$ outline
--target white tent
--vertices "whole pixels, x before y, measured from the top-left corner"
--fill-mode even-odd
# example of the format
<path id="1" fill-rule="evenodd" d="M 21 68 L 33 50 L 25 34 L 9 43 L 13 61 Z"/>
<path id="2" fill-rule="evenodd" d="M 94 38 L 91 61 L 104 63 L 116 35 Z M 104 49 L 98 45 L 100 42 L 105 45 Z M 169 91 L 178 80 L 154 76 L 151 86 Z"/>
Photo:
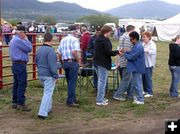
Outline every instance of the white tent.
<path id="1" fill-rule="evenodd" d="M 160 22 L 156 20 L 144 19 L 119 19 L 119 26 L 125 25 L 126 28 L 127 25 L 131 25 L 135 26 L 135 30 L 138 32 L 140 32 L 140 28 L 143 26 L 146 26 L 144 27 L 146 31 L 147 30 L 147 26 L 149 26 L 149 24 L 150 24 L 153 23 L 151 24 L 155 23 Z"/>
<path id="2" fill-rule="evenodd" d="M 175 24 L 179 23 L 180 25 L 180 13 L 170 18 L 163 21 L 163 23 L 168 23 L 173 24 L 174 23 Z"/>
<path id="3" fill-rule="evenodd" d="M 157 35 L 159 40 L 162 41 L 170 41 L 174 38 L 175 38 L 176 35 L 180 34 L 180 13 L 175 16 L 168 19 L 155 24 L 154 25 L 155 29 L 156 28 Z"/>

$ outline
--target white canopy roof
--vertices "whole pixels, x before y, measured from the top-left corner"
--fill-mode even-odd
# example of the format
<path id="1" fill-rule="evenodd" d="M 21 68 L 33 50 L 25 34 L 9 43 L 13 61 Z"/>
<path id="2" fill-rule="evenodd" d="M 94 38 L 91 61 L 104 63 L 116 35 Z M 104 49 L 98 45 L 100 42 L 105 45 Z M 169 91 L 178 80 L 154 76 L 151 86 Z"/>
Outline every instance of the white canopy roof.
<path id="1" fill-rule="evenodd" d="M 180 13 L 170 18 L 163 21 L 161 22 L 165 23 L 178 24 L 180 24 Z"/>
<path id="2" fill-rule="evenodd" d="M 175 39 L 176 35 L 180 34 L 180 13 L 170 18 L 163 21 L 159 22 L 153 25 L 157 28 L 156 29 L 159 40 L 164 41 L 171 41 L 174 37 Z"/>

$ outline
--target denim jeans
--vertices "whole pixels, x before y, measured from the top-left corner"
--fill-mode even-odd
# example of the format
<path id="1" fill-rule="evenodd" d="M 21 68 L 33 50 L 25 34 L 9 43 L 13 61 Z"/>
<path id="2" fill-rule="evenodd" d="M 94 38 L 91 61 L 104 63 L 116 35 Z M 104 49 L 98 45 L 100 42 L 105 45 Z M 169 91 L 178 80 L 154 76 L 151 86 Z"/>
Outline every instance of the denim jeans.
<path id="1" fill-rule="evenodd" d="M 169 68 L 171 73 L 172 81 L 171 79 L 170 91 L 170 95 L 173 97 L 178 97 L 179 96 L 178 89 L 178 85 L 180 81 L 180 66 L 170 66 Z"/>
<path id="2" fill-rule="evenodd" d="M 82 64 L 86 64 L 87 59 L 86 54 L 87 51 L 86 50 L 82 50 Z"/>
<path id="3" fill-rule="evenodd" d="M 98 79 L 96 72 L 94 70 L 93 77 L 93 85 L 94 89 L 97 89 Z"/>
<path id="4" fill-rule="evenodd" d="M 8 45 L 11 39 L 11 36 L 10 38 L 11 35 L 7 35 L 9 34 L 5 35 L 4 36 L 6 44 L 7 45 Z"/>
<path id="5" fill-rule="evenodd" d="M 102 103 L 104 100 L 106 88 L 107 79 L 108 75 L 108 70 L 105 68 L 101 66 L 97 65 L 95 68 L 97 73 L 98 79 L 98 89 L 96 101 L 98 103 Z"/>
<path id="6" fill-rule="evenodd" d="M 98 87 L 98 82 L 97 69 L 96 71 L 97 65 L 93 63 L 93 67 L 95 70 L 93 74 L 93 85 L 94 89 L 97 89 Z"/>
<path id="7" fill-rule="evenodd" d="M 153 92 L 152 87 L 153 89 L 152 81 L 152 77 L 153 67 L 148 67 L 150 68 L 146 68 L 146 70 L 145 74 L 142 75 L 143 87 L 144 91 L 151 95 L 153 95 Z"/>
<path id="8" fill-rule="evenodd" d="M 76 92 L 75 94 L 76 90 L 76 86 L 78 75 L 78 70 L 79 66 L 77 62 L 73 61 L 72 62 L 64 61 L 63 67 L 65 72 L 66 79 L 68 88 L 68 92 L 67 103 L 69 105 L 75 103 L 76 99 Z"/>
<path id="9" fill-rule="evenodd" d="M 42 82 L 44 89 L 44 91 L 40 106 L 38 115 L 44 116 L 47 117 L 49 112 L 51 111 L 52 107 L 52 97 L 55 86 L 55 79 L 52 77 L 43 76 L 39 76 L 39 80 Z"/>
<path id="10" fill-rule="evenodd" d="M 120 68 L 122 77 L 121 82 L 117 90 L 115 91 L 114 96 L 115 97 L 119 98 L 122 97 L 123 93 L 126 91 L 127 91 L 129 99 L 130 98 L 132 98 L 132 94 L 130 93 L 133 93 L 129 90 L 131 90 L 131 85 L 132 73 L 128 73 L 126 68 L 124 67 L 125 68 Z"/>
<path id="11" fill-rule="evenodd" d="M 132 78 L 131 85 L 131 87 L 132 92 L 134 92 L 134 90 L 138 101 L 143 102 L 144 102 L 144 97 L 142 91 L 143 93 L 142 88 L 142 82 L 141 78 L 142 80 L 141 74 L 137 73 L 138 72 L 133 72 L 132 76 L 133 74 Z"/>
<path id="12" fill-rule="evenodd" d="M 13 63 L 12 67 L 13 79 L 14 79 L 13 83 L 12 98 L 12 103 L 14 103 L 20 105 L 24 105 L 25 103 L 25 93 L 27 85 L 27 72 L 26 65 L 24 64 L 19 64 Z"/>

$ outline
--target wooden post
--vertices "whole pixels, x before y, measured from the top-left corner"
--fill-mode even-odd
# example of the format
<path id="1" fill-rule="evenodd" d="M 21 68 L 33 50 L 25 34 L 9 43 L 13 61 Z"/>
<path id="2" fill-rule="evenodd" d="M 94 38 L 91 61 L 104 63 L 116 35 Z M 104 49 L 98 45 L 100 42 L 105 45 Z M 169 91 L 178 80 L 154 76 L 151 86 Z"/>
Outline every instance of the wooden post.
<path id="1" fill-rule="evenodd" d="M 2 41 L 3 40 L 0 40 L 0 89 L 4 88 L 3 87 L 3 65 L 2 52 L 2 43 L 1 45 Z M 2 33 L 0 36 L 0 39 L 2 37 Z"/>

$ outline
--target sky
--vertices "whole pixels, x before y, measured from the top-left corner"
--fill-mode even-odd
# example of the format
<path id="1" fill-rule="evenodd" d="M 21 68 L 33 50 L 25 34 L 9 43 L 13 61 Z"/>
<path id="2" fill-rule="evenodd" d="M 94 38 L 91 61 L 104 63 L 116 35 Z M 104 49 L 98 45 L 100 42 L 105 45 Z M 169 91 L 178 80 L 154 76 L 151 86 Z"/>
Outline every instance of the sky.
<path id="1" fill-rule="evenodd" d="M 127 4 L 143 1 L 147 1 L 145 0 L 37 0 L 39 1 L 46 2 L 61 1 L 72 3 L 75 3 L 85 8 L 93 9 L 96 10 L 100 11 L 104 11 L 114 8 Z M 160 0 L 162 1 L 166 1 L 164 2 L 175 4 L 180 5 L 180 0 Z"/>

